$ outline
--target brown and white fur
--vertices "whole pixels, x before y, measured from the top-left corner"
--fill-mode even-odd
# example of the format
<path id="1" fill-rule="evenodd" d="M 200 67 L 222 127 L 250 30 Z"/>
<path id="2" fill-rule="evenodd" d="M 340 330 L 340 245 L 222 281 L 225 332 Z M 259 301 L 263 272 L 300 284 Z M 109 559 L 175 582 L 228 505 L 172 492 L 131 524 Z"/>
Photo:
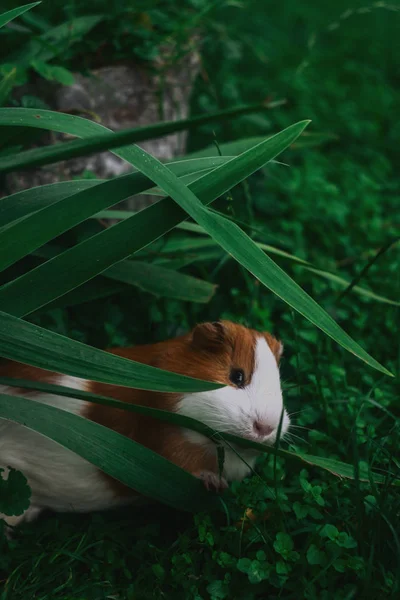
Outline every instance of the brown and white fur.
<path id="1" fill-rule="evenodd" d="M 282 344 L 268 333 L 261 333 L 227 321 L 197 325 L 189 334 L 168 341 L 139 347 L 110 349 L 113 354 L 174 372 L 222 384 L 221 388 L 211 391 L 183 394 L 153 392 L 83 380 L 10 361 L 0 361 L 0 375 L 56 384 L 107 396 L 126 402 L 173 411 L 199 420 L 217 430 L 234 434 L 267 444 L 275 442 L 283 407 L 279 370 L 279 362 L 282 351 Z M 134 499 L 135 494 L 82 458 L 40 434 L 8 420 L 0 419 L 0 467 L 14 468 L 23 472 L 32 490 L 31 505 L 22 516 L 5 518 L 8 524 L 14 526 L 25 520 L 32 520 L 43 510 L 87 512 L 106 509 L 127 503 Z M 22 395 L 82 416 L 108 427 L 148 447 L 194 475 L 203 479 L 206 486 L 224 487 L 227 481 L 243 479 L 254 465 L 257 457 L 254 451 L 240 450 L 242 459 L 231 450 L 226 449 L 222 481 L 218 476 L 218 464 L 215 445 L 207 438 L 196 432 L 185 430 L 142 415 L 75 399 L 15 388 L 0 386 L 0 391 L 7 394 Z M 285 410 L 281 433 L 285 433 L 289 424 L 289 418 Z"/>

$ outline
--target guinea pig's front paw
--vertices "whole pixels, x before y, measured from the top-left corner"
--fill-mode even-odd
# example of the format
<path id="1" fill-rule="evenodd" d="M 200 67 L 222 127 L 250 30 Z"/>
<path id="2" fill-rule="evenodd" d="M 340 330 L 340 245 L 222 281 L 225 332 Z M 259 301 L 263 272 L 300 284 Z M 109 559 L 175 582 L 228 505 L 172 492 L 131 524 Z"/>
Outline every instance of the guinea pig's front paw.
<path id="1" fill-rule="evenodd" d="M 227 488 L 228 488 L 228 484 L 226 480 L 215 473 L 211 471 L 205 471 L 201 471 L 193 474 L 198 478 L 203 481 L 204 485 L 208 491 L 215 490 L 216 492 L 220 492 Z"/>

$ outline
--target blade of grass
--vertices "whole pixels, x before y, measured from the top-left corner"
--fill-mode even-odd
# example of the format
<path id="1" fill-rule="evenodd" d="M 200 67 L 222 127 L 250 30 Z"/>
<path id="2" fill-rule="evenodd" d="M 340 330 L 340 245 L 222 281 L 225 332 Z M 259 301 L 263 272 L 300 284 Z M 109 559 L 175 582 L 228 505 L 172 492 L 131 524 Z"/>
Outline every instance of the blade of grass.
<path id="1" fill-rule="evenodd" d="M 165 122 L 154 125 L 128 129 L 115 133 L 98 124 L 92 123 L 97 127 L 91 131 L 96 133 L 89 139 L 68 141 L 49 146 L 24 151 L 16 155 L 4 156 L 0 164 L 0 172 L 5 173 L 22 168 L 45 165 L 81 156 L 116 148 L 146 140 L 153 139 L 184 130 L 190 130 L 200 125 L 248 113 L 267 109 L 269 105 L 257 104 L 239 106 L 232 109 L 221 110 L 214 113 L 181 120 Z M 45 123 L 52 119 L 52 111 L 38 110 L 33 112 L 35 116 L 26 112 L 32 110 L 21 108 L 2 108 L 0 112 L 0 125 L 15 126 L 26 126 L 46 128 Z M 87 137 L 78 131 L 77 137 Z M 54 119 L 53 123 L 60 122 L 60 118 Z M 56 113 L 57 117 L 61 117 L 63 113 Z M 87 121 L 79 117 L 73 117 L 82 121 Z"/>
<path id="2" fill-rule="evenodd" d="M 91 179 L 83 180 L 59 182 L 36 187 L 18 192 L 0 199 L 0 225 L 3 227 L 27 215 L 74 194 L 104 182 L 103 180 Z"/>
<path id="3" fill-rule="evenodd" d="M 174 258 L 165 258 L 161 257 L 153 260 L 153 264 L 158 264 L 165 267 L 165 268 L 179 270 L 184 267 L 189 265 L 195 263 L 203 262 L 212 260 L 214 262 L 220 259 L 223 252 L 221 248 L 217 247 L 216 250 L 208 250 L 200 251 L 196 253 L 191 253 L 183 255 L 185 256 Z"/>
<path id="4" fill-rule="evenodd" d="M 135 286 L 147 292 L 158 296 L 167 297 L 188 301 L 202 303 L 207 303 L 211 299 L 215 292 L 216 286 L 203 280 L 168 269 L 163 267 L 140 261 L 125 260 L 114 265 L 105 271 L 103 275 L 115 280 Z"/>
<path id="5" fill-rule="evenodd" d="M 198 391 L 208 389 L 218 389 L 220 385 L 202 381 L 168 372 L 151 366 L 121 358 L 104 351 L 99 350 L 4 313 L 0 312 L 0 356 L 13 360 L 45 369 L 78 377 L 129 387 L 141 389 L 151 389 L 157 391 Z"/>
<path id="6" fill-rule="evenodd" d="M 47 305 L 41 309 L 39 309 L 32 314 L 35 315 L 40 314 L 55 309 L 69 307 L 87 303 L 99 299 L 109 297 L 122 292 L 126 292 L 130 287 L 126 284 L 120 283 L 116 281 L 112 281 L 102 277 L 98 277 L 90 281 L 89 281 Z"/>
<path id="7" fill-rule="evenodd" d="M 386 297 L 377 294 L 372 291 L 352 283 L 345 279 L 333 273 L 309 266 L 302 266 L 303 268 L 316 275 L 346 288 L 338 298 L 337 302 L 346 294 L 350 291 L 350 285 L 352 291 L 360 295 L 375 301 L 395 306 L 400 306 L 400 302 L 392 300 Z"/>
<path id="8" fill-rule="evenodd" d="M 219 151 L 220 151 L 223 156 L 227 154 L 238 154 L 248 150 L 262 141 L 266 136 L 253 136 L 255 137 L 244 138 L 230 142 L 218 144 L 218 150 L 215 144 L 210 145 L 200 150 L 188 154 L 185 156 L 192 158 L 215 156 L 219 155 Z M 336 138 L 336 136 L 328 133 L 311 133 L 306 131 L 291 147 L 291 149 L 300 149 L 304 147 L 317 146 Z"/>
<path id="9" fill-rule="evenodd" d="M 344 296 L 351 292 L 351 290 L 356 289 L 358 283 L 367 273 L 370 268 L 378 259 L 382 255 L 394 245 L 396 245 L 400 240 L 399 236 L 396 238 L 388 241 L 368 262 L 356 277 L 347 286 L 339 296 L 336 302 L 340 302 Z M 400 303 L 390 302 L 394 304 L 399 305 Z"/>
<path id="10" fill-rule="evenodd" d="M 92 302 L 99 299 L 103 299 L 122 293 L 124 293 L 130 288 L 126 285 L 115 281 L 113 286 L 112 282 L 102 278 L 100 282 L 98 280 L 98 279 L 90 281 L 75 289 L 45 306 L 32 313 L 34 316 L 46 313 L 52 310 L 57 309 L 75 306 Z"/>

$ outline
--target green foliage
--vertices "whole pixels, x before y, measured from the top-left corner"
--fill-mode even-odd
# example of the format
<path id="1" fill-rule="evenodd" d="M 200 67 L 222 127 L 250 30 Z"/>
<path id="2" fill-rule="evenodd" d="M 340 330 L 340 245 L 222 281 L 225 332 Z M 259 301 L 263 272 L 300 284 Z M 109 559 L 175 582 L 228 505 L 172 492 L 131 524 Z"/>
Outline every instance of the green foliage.
<path id="1" fill-rule="evenodd" d="M 12 468 L 9 469 L 6 476 L 3 468 L 0 468 L 0 513 L 2 513 L 9 516 L 20 515 L 29 507 L 31 493 L 25 477 L 22 473 Z"/>
<path id="2" fill-rule="evenodd" d="M 101 597 L 257 600 L 261 598 L 323 600 L 398 598 L 400 574 L 400 497 L 394 479 L 399 477 L 399 384 L 367 368 L 290 310 L 190 221 L 184 230 L 175 228 L 137 252 L 137 259 L 219 286 L 208 304 L 191 304 L 99 276 L 30 314 L 29 320 L 41 327 L 99 348 L 162 339 L 180 333 L 201 319 L 230 318 L 279 335 L 286 345 L 281 369 L 287 403 L 294 425 L 287 443 L 296 454 L 309 455 L 327 471 L 303 462 L 301 467 L 282 452 L 261 457 L 254 474 L 240 483 L 234 482 L 224 500 L 224 510 L 190 515 L 160 506 L 132 508 L 108 514 L 48 516 L 24 527 L 13 542 L 0 539 L 0 577 L 4 582 L 2 598 L 97 599 Z M 192 156 L 235 156 L 297 121 L 311 117 L 312 123 L 283 159 L 291 168 L 271 162 L 248 180 L 223 191 L 213 206 L 216 213 L 239 224 L 268 253 L 277 250 L 273 258 L 339 325 L 394 373 L 399 372 L 398 301 L 400 296 L 398 226 L 398 127 L 396 78 L 400 56 L 397 42 L 398 6 L 378 2 L 367 8 L 362 0 L 339 0 L 322 8 L 318 1 L 277 3 L 252 1 L 215 3 L 202 46 L 203 72 L 193 97 L 193 115 L 280 97 L 288 102 L 268 111 L 204 125 L 189 136 Z M 37 59 L 42 70 L 59 66 L 69 71 L 105 57 L 111 62 L 127 56 L 153 60 L 170 34 L 182 50 L 193 29 L 182 24 L 208 9 L 206 2 L 152 4 L 117 2 L 105 8 L 103 0 L 44 4 L 15 21 L 21 28 L 2 28 L 11 52 L 29 47 L 32 36 L 44 51 L 43 35 L 69 20 L 96 15 L 101 19 L 82 37 L 52 39 L 51 56 Z M 104 234 L 93 212 L 92 219 L 63 233 L 55 246 L 46 245 L 4 272 L 2 282 L 12 281 L 54 256 Z M 30 197 L 48 207 L 57 196 L 59 200 L 98 183 L 86 180 L 75 187 L 36 191 Z M 31 65 L 13 73 L 13 62 L 1 66 L 0 96 L 32 74 Z M 24 196 L 15 197 L 0 209 L 22 211 L 16 218 L 24 217 Z M 332 477 L 344 460 L 354 481 Z M 19 502 L 27 489 L 14 473 Z M 381 472 L 381 484 L 374 483 L 372 470 Z M 137 28 L 137 22 L 155 24 L 154 29 Z"/>
<path id="3" fill-rule="evenodd" d="M 4 0 L 2 9 L 12 9 L 4 16 L 4 24 L 22 15 L 22 24 L 16 27 L 8 28 L 0 32 L 0 42 L 8 50 L 0 60 L 0 73 L 4 76 L 3 83 L 8 82 L 10 92 L 14 85 L 20 85 L 32 79 L 35 73 L 46 80 L 68 86 L 74 83 L 73 70 L 84 71 L 104 63 L 111 64 L 135 57 L 136 61 L 143 62 L 162 73 L 182 57 L 196 42 L 195 32 L 206 26 L 209 16 L 215 6 L 210 0 L 181 0 L 154 6 L 145 1 L 132 3 L 128 0 L 124 0 L 105 6 L 101 0 L 90 0 L 83 4 L 70 0 L 62 4 L 55 2 L 38 2 L 14 9 L 15 0 Z M 33 13 L 29 12 L 32 8 L 37 8 Z"/>
<path id="4" fill-rule="evenodd" d="M 28 40 L 24 45 L 24 28 L 16 28 L 17 44 L 13 39 L 13 35 L 3 29 L 0 33 L 0 37 L 10 50 L 15 44 L 15 50 L 4 56 L 0 65 L 0 71 L 3 75 L 2 85 L 9 81 L 7 92 L 1 99 L 0 105 L 6 101 L 14 84 L 20 85 L 27 82 L 32 70 L 48 81 L 55 81 L 64 85 L 70 85 L 74 84 L 74 78 L 70 70 L 60 65 L 55 65 L 50 62 L 60 54 L 64 49 L 83 39 L 86 34 L 103 19 L 98 16 L 82 17 L 66 22 L 55 28 L 46 27 L 44 33 L 35 36 L 31 30 Z M 31 9 L 36 7 L 41 2 L 28 5 L 19 9 L 12 10 L 5 14 L 11 20 Z"/>
<path id="5" fill-rule="evenodd" d="M 242 572 L 247 574 L 250 584 L 256 584 L 269 579 L 270 574 L 273 566 L 266 561 L 266 553 L 260 550 L 256 554 L 256 558 L 252 560 L 248 558 L 242 558 L 238 560 L 237 565 L 237 569 Z"/>

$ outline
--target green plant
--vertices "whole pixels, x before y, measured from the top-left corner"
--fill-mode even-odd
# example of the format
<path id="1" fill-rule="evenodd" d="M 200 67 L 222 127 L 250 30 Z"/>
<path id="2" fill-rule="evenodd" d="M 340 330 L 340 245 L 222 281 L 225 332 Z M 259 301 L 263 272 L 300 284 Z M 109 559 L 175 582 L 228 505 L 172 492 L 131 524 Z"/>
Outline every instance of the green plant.
<path id="1" fill-rule="evenodd" d="M 161 73 L 178 61 L 195 45 L 199 29 L 203 28 L 215 6 L 210 0 L 180 1 L 159 6 L 151 6 L 146 2 L 132 3 L 128 0 L 121 0 L 107 7 L 97 0 L 91 0 L 82 7 L 72 0 L 63 3 L 38 2 L 15 8 L 15 0 L 6 0 L 3 7 L 8 9 L 10 27 L 0 33 L 4 45 L 7 49 L 0 63 L 0 73 L 3 77 L 3 84 L 0 90 L 0 106 L 5 103 L 13 87 L 22 85 L 31 79 L 32 75 L 67 86 L 74 83 L 73 70 L 84 71 L 90 68 L 117 63 L 127 58 L 146 63 L 148 67 Z M 16 27 L 10 20 L 22 16 L 22 24 Z M 22 105 L 28 107 L 32 99 L 26 96 L 22 100 Z M 37 7 L 34 13 L 27 12 Z M 110 30 L 113 34 L 111 39 L 108 34 Z"/>
<path id="2" fill-rule="evenodd" d="M 398 446 L 399 442 L 398 381 L 366 367 L 282 303 L 218 245 L 205 228 L 186 220 L 121 264 L 139 262 L 139 271 L 129 268 L 129 283 L 90 271 L 95 277 L 57 298 L 43 287 L 27 298 L 28 270 L 40 281 L 57 275 L 57 256 L 72 261 L 94 246 L 94 239 L 114 239 L 98 225 L 98 218 L 116 218 L 115 211 L 95 212 L 96 181 L 83 180 L 28 190 L 0 201 L 0 215 L 9 216 L 8 247 L 22 259 L 3 272 L 3 282 L 20 291 L 21 299 L 9 297 L 9 310 L 31 310 L 24 321 L 3 314 L 2 344 L 5 352 L 16 352 L 18 322 L 18 351 L 40 362 L 49 360 L 37 336 L 46 335 L 49 346 L 57 339 L 48 330 L 99 347 L 166 338 L 202 319 L 229 318 L 277 332 L 286 345 L 282 369 L 286 399 L 294 420 L 288 451 L 271 452 L 262 456 L 252 477 L 232 485 L 222 511 L 201 511 L 203 499 L 191 485 L 183 485 L 179 503 L 192 494 L 194 515 L 164 507 L 130 509 L 113 514 L 50 517 L 20 531 L 21 539 L 8 544 L 0 538 L 0 567 L 4 598 L 69 599 L 73 597 L 169 598 L 308 599 L 397 598 L 399 589 L 399 541 Z M 353 2 L 351 16 L 335 19 L 349 8 L 343 0 L 322 12 L 319 3 L 253 4 L 244 12 L 236 3 L 220 16 L 204 49 L 204 65 L 210 80 L 199 80 L 193 101 L 194 113 L 258 101 L 262 81 L 288 99 L 286 107 L 258 115 L 245 115 L 212 124 L 219 146 L 210 149 L 211 126 L 205 123 L 191 135 L 192 148 L 208 147 L 185 158 L 219 159 L 206 173 L 215 178 L 234 156 L 243 165 L 250 155 L 237 156 L 263 142 L 276 131 L 310 115 L 314 128 L 329 133 L 318 136 L 304 132 L 285 154 L 291 169 L 271 162 L 242 183 L 222 194 L 208 211 L 241 225 L 258 247 L 271 255 L 353 338 L 361 341 L 394 374 L 399 368 L 398 326 L 399 270 L 397 207 L 398 199 L 395 82 L 396 50 L 384 59 L 396 18 L 383 7 L 357 13 L 362 3 Z M 189 304 L 164 295 L 165 289 L 142 291 L 133 286 L 144 261 L 218 287 L 208 302 Z M 79 225 L 71 218 L 56 244 L 50 240 L 55 213 L 33 212 L 56 203 L 65 209 L 82 190 L 75 207 L 92 198 L 92 215 Z M 56 416 L 47 415 L 43 423 L 28 401 L 12 404 L 3 396 L 1 406 L 7 414 L 43 427 L 51 435 Z M 167 167 L 198 196 L 199 162 L 188 176 L 174 170 L 184 168 L 187 161 Z M 173 209 L 178 221 L 186 216 L 159 186 L 156 190 L 169 210 L 163 213 L 162 225 Z M 121 364 L 112 366 L 105 376 L 140 378 L 140 372 L 126 372 Z M 22 241 L 12 246 L 12 231 L 23 233 L 27 253 L 37 244 L 45 244 L 23 259 Z M 120 214 L 127 240 L 138 215 Z M 85 347 L 88 363 L 80 368 L 94 368 L 93 348 Z M 33 214 L 39 236 L 35 241 L 28 223 Z M 33 386 L 25 381 L 0 381 L 3 385 Z M 131 181 L 154 186 L 138 173 Z M 261 167 L 267 155 L 261 153 L 252 168 Z M 128 462 L 121 475 L 133 482 Z M 104 242 L 103 260 L 107 263 L 110 242 Z M 40 219 L 47 214 L 49 228 L 45 233 Z M 312 44 L 314 30 L 324 33 Z M 91 398 L 101 403 L 113 402 L 106 398 Z M 329 30 L 328 25 L 337 22 L 340 28 Z M 35 345 L 27 348 L 28 333 Z M 67 344 L 73 358 L 74 345 Z"/>

